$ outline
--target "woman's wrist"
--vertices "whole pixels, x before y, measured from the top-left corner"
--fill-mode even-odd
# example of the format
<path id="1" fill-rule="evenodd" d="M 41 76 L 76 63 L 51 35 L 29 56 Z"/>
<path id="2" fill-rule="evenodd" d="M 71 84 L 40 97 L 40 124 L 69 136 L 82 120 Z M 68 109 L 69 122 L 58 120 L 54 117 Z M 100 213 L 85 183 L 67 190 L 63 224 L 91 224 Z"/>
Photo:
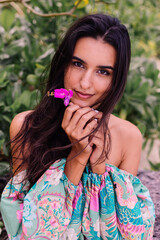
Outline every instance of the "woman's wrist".
<path id="1" fill-rule="evenodd" d="M 75 185 L 78 185 L 80 181 L 85 168 L 88 161 L 88 158 L 85 156 L 81 154 L 77 155 L 79 156 L 73 157 L 76 155 L 72 153 L 74 152 L 71 152 L 67 158 L 64 170 L 64 172 L 69 180 Z"/>
<path id="2" fill-rule="evenodd" d="M 103 163 L 90 163 L 92 172 L 95 173 L 100 174 L 104 174 L 106 170 L 105 162 L 101 162 Z"/>

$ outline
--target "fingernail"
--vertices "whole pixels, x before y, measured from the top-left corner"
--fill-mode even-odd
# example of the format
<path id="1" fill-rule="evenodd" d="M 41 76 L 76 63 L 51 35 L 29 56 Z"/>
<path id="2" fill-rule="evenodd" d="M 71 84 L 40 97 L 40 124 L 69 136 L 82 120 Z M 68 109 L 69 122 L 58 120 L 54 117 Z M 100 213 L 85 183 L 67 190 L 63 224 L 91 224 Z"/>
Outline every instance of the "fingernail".
<path id="1" fill-rule="evenodd" d="M 97 110 L 92 108 L 92 110 L 96 112 L 96 113 L 100 112 Z"/>

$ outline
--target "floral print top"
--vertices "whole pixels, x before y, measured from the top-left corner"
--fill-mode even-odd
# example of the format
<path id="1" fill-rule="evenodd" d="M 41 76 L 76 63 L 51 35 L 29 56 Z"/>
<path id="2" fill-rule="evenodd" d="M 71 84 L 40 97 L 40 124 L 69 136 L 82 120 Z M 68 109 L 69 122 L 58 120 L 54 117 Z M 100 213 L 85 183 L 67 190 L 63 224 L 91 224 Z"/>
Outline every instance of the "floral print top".
<path id="1" fill-rule="evenodd" d="M 148 189 L 142 184 L 138 178 L 127 172 L 119 169 L 112 165 L 106 163 L 106 172 L 102 175 L 91 172 L 87 165 L 78 186 L 73 185 L 64 173 L 65 159 L 61 159 L 50 166 L 47 170 L 27 193 L 27 185 L 22 189 L 23 184 L 22 180 L 26 171 L 21 172 L 13 178 L 12 186 L 10 180 L 2 193 L 1 204 L 1 209 L 2 215 L 8 234 L 10 240 L 44 240 L 48 239 L 73 240 L 79 239 L 80 240 L 86 239 L 93 240 L 103 239 L 112 240 L 130 239 L 139 240 L 141 239 L 148 240 L 152 239 L 155 217 L 154 206 L 149 194 Z M 18 196 L 24 200 L 18 201 Z"/>

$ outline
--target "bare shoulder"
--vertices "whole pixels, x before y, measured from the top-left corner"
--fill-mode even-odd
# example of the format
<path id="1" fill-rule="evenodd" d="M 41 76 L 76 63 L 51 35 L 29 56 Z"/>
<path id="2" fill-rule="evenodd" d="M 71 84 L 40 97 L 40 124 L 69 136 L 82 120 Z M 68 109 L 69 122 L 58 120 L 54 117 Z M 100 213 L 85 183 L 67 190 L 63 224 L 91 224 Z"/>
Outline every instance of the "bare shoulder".
<path id="1" fill-rule="evenodd" d="M 116 138 L 119 143 L 119 147 L 121 150 L 121 157 L 120 161 L 119 168 L 131 173 L 134 175 L 138 174 L 137 173 L 141 155 L 142 146 L 142 142 L 143 140 L 142 135 L 140 131 L 135 125 L 130 122 L 111 115 L 110 121 L 109 126 L 110 124 L 111 133 L 114 136 L 116 136 Z"/>
<path id="2" fill-rule="evenodd" d="M 23 112 L 22 112 L 16 115 L 13 119 L 10 126 L 10 137 L 11 139 L 15 137 L 20 130 L 22 126 L 26 116 L 33 111 L 31 110 Z"/>
<path id="3" fill-rule="evenodd" d="M 110 124 L 112 129 L 113 127 L 114 131 L 116 131 L 118 135 L 120 135 L 122 139 L 127 141 L 129 140 L 133 140 L 131 139 L 135 140 L 142 141 L 142 135 L 140 131 L 137 126 L 136 126 L 130 122 L 126 120 L 122 119 L 119 118 L 113 115 L 111 115 L 111 122 Z"/>

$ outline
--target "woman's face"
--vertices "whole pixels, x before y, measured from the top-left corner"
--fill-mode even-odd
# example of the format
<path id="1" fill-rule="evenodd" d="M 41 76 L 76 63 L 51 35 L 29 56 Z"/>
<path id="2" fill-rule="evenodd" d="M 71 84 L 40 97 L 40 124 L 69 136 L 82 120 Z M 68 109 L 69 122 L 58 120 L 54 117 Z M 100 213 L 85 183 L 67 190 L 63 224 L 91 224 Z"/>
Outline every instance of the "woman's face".
<path id="1" fill-rule="evenodd" d="M 75 47 L 73 54 L 72 60 L 65 72 L 64 81 L 64 86 L 67 90 L 71 89 L 73 92 L 73 96 L 71 100 L 73 103 L 78 105 L 81 107 L 91 106 L 97 103 L 101 98 L 104 93 L 108 90 L 111 85 L 116 58 L 116 51 L 113 46 L 103 42 L 101 39 L 96 39 L 89 37 L 85 37 L 78 40 Z"/>

